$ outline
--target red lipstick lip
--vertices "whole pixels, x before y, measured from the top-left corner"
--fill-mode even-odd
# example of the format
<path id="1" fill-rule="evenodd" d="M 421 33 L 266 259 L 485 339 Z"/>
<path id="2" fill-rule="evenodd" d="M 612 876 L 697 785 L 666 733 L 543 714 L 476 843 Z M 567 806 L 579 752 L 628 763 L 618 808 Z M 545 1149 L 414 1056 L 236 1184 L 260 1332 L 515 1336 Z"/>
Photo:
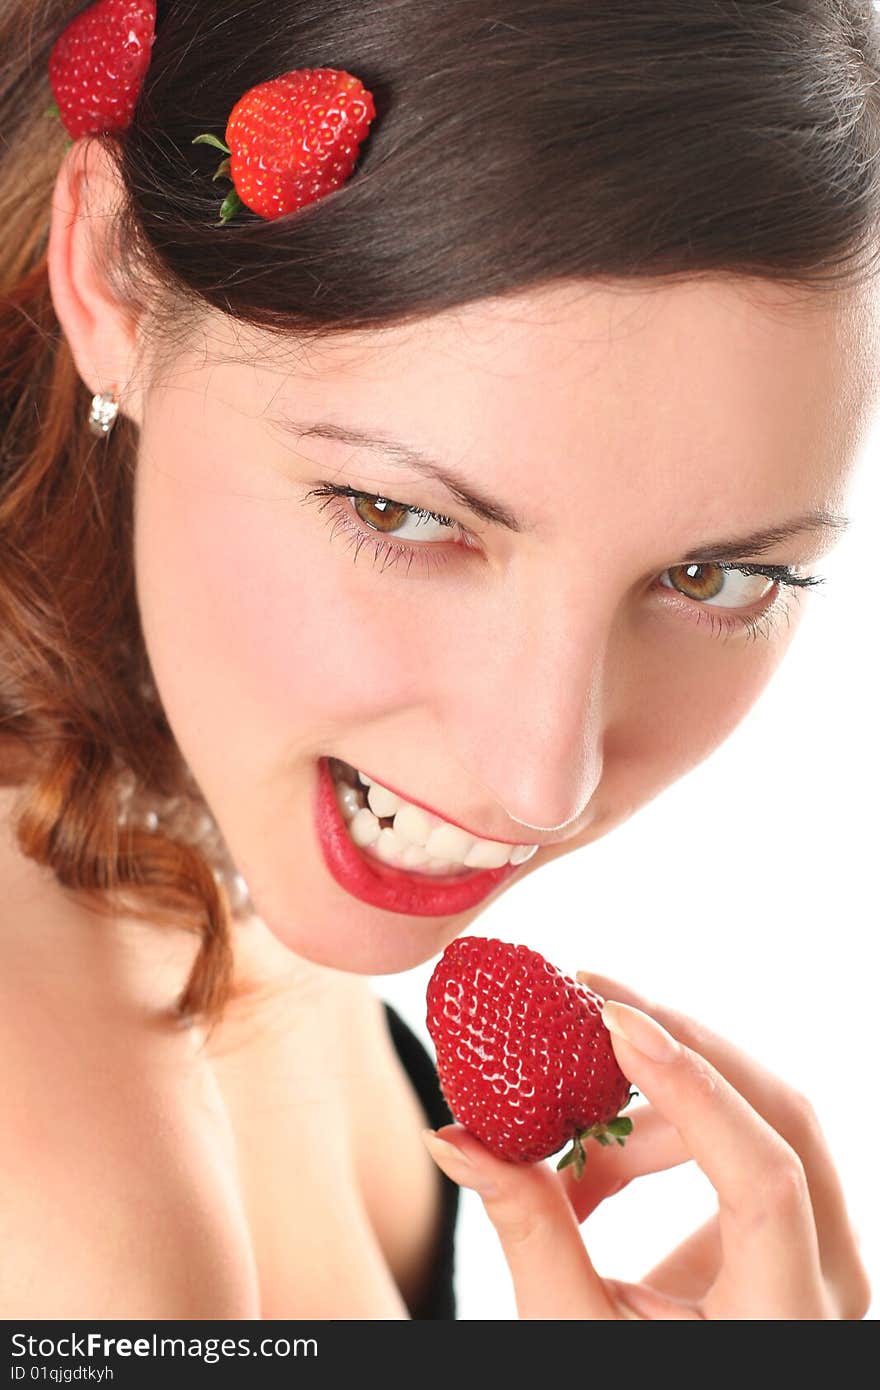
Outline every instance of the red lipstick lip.
<path id="1" fill-rule="evenodd" d="M 374 779 L 368 771 L 363 774 L 370 777 L 372 781 L 378 781 L 380 785 L 407 802 L 416 806 L 446 822 L 461 829 L 474 838 L 490 840 L 496 843 L 507 844 L 511 846 L 518 845 L 530 845 L 536 842 L 509 841 L 490 836 L 484 835 L 457 821 L 416 798 L 402 792 L 379 779 Z"/>
<path id="2" fill-rule="evenodd" d="M 501 883 L 513 874 L 519 866 L 508 864 L 497 869 L 467 871 L 453 878 L 443 879 L 398 869 L 365 856 L 352 840 L 338 804 L 335 785 L 325 756 L 318 759 L 314 801 L 314 813 L 317 835 L 325 864 L 335 881 L 353 896 L 373 906 L 405 915 L 428 916 L 448 916 L 467 911 L 481 902 Z"/>

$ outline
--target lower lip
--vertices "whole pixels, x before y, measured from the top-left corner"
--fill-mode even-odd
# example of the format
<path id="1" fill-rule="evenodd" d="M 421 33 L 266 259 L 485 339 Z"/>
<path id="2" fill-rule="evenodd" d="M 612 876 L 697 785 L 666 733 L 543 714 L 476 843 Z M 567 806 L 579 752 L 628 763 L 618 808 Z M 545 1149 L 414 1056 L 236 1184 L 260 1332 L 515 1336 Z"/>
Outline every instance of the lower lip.
<path id="1" fill-rule="evenodd" d="M 447 881 L 398 869 L 364 855 L 352 841 L 339 806 L 335 788 L 326 757 L 319 760 L 315 807 L 317 833 L 325 863 L 336 882 L 353 896 L 375 907 L 405 915 L 446 916 L 466 911 L 482 901 L 519 866 L 509 864 L 497 869 L 472 871 Z"/>

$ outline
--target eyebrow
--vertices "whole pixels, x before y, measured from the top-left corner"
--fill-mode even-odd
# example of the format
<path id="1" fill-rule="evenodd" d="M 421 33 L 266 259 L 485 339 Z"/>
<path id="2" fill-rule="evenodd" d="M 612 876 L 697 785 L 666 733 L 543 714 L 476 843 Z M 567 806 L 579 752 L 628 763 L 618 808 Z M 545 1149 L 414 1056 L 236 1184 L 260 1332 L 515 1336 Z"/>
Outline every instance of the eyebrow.
<path id="1" fill-rule="evenodd" d="M 850 518 L 817 507 L 797 518 L 745 535 L 708 543 L 691 552 L 680 563 L 714 562 L 763 554 L 783 542 L 801 535 L 825 531 L 844 531 L 851 523 Z"/>
<path id="2" fill-rule="evenodd" d="M 340 426 L 329 422 L 299 422 L 287 416 L 272 416 L 274 423 L 301 438 L 318 437 L 379 453 L 394 466 L 410 469 L 441 483 L 456 500 L 481 519 L 516 533 L 532 529 L 503 503 L 475 490 L 473 486 L 422 451 L 409 445 L 358 429 Z M 852 523 L 849 517 L 816 507 L 794 519 L 744 535 L 706 543 L 691 552 L 680 563 L 711 562 L 762 554 L 784 541 L 806 534 L 830 530 L 843 531 Z"/>
<path id="3" fill-rule="evenodd" d="M 394 466 L 411 469 L 442 484 L 453 497 L 475 515 L 490 523 L 518 533 L 531 529 L 502 503 L 476 490 L 462 478 L 443 466 L 423 452 L 408 445 L 357 429 L 347 428 L 326 422 L 301 423 L 286 417 L 273 416 L 273 422 L 303 438 L 313 436 L 328 439 L 380 453 Z"/>

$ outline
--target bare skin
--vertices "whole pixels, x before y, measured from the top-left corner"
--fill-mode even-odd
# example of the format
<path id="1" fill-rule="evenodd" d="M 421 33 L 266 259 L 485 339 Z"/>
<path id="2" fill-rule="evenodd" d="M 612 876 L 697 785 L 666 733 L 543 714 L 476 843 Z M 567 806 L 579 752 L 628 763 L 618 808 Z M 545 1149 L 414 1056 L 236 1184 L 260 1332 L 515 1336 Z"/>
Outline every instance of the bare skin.
<path id="1" fill-rule="evenodd" d="M 196 342 L 148 372 L 139 353 L 144 326 L 118 302 L 91 254 L 116 193 L 110 166 L 76 142 L 56 184 L 50 253 L 53 299 L 82 378 L 93 392 L 118 384 L 126 413 L 140 426 L 135 555 L 139 602 L 153 670 L 171 726 L 249 885 L 260 916 L 236 935 L 237 964 L 254 988 L 207 1047 L 150 1032 L 146 1011 L 183 982 L 193 943 L 154 930 L 97 921 L 6 844 L 0 853 L 4 909 L 1 1029 L 12 1101 L 1 1163 L 26 1215 L 48 1201 L 62 1232 L 71 1184 L 103 1234 L 68 1251 L 78 1278 L 66 1281 L 54 1245 L 39 1246 L 23 1216 L 15 1226 L 3 1314 L 139 1316 L 402 1317 L 430 1267 L 437 1214 L 437 1174 L 418 1135 L 424 1118 L 392 1051 L 369 977 L 422 964 L 475 921 L 482 907 L 444 919 L 388 913 L 350 896 L 325 870 L 310 809 L 317 758 L 334 754 L 487 838 L 538 843 L 539 851 L 505 884 L 603 836 L 719 746 L 760 695 L 791 643 L 807 592 L 734 567 L 764 564 L 809 577 L 830 548 L 875 401 L 876 309 L 869 293 L 806 302 L 776 288 L 708 280 L 659 289 L 562 285 L 381 333 L 350 335 L 305 351 L 208 314 Z M 652 1108 L 624 1150 L 610 1154 L 600 1201 L 632 1177 L 689 1157 L 776 1180 L 816 1170 L 814 1130 L 790 1124 L 791 1094 L 700 1026 L 671 1017 L 672 1030 L 699 1060 L 643 1077 Z M 521 1317 L 626 1316 L 586 1260 L 569 1189 L 544 1169 L 503 1175 L 505 1202 L 489 1206 L 517 1283 Z M 820 1267 L 776 1316 L 860 1317 L 866 1282 L 841 1202 L 809 1210 L 792 1200 L 779 1233 L 740 1264 L 725 1262 L 724 1296 L 701 1303 L 701 1316 L 739 1316 L 754 1288 L 775 1308 L 772 1269 L 782 1241 L 830 1240 L 835 1253 L 833 1281 Z M 410 442 L 521 520 L 517 530 L 477 516 L 440 484 L 377 453 L 304 431 L 317 420 Z M 398 554 L 347 498 L 322 511 L 313 493 L 324 483 L 340 484 L 451 520 L 403 524 Z M 828 523 L 757 548 L 731 547 L 720 571 L 708 546 L 820 512 Z M 51 1150 L 28 1127 L 26 1097 L 48 1086 L 59 1114 Z M 717 1260 L 711 1234 L 671 1259 L 689 1290 Z M 198 1229 L 182 1224 L 174 1207 L 190 1183 L 202 1194 Z M 146 1153 L 155 1211 L 137 1202 L 136 1172 Z M 113 1087 L 93 1087 L 95 1060 L 113 1069 Z M 754 1138 L 747 1154 L 729 1147 L 732 1131 Z M 181 1285 L 179 1250 L 191 1252 Z"/>
<path id="2" fill-rule="evenodd" d="M 237 976 L 249 986 L 206 1043 L 203 1031 L 157 1027 L 156 1018 L 184 983 L 195 947 L 193 938 L 126 920 L 108 922 L 88 913 L 14 850 L 6 833 L 0 835 L 0 880 L 7 891 L 1 936 L 0 1029 L 2 1128 L 0 1184 L 4 1255 L 0 1270 L 0 1309 L 8 1317 L 267 1318 L 312 1317 L 407 1318 L 430 1272 L 439 1217 L 439 1177 L 418 1137 L 426 1119 L 390 1042 L 379 1001 L 364 978 L 295 960 L 256 917 L 236 929 Z M 12 800 L 0 792 L 4 832 Z"/>

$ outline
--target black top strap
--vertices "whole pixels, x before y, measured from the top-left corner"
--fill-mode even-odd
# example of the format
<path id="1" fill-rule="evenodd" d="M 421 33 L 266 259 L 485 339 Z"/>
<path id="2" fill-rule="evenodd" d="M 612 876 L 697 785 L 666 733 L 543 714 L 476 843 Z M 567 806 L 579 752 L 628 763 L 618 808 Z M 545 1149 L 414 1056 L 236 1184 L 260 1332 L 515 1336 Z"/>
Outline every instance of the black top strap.
<path id="1" fill-rule="evenodd" d="M 459 1201 L 459 1187 L 438 1168 L 437 1173 L 442 1183 L 442 1218 L 438 1248 L 428 1289 L 419 1305 L 410 1311 L 413 1319 L 456 1319 L 456 1308 L 454 1286 L 454 1240 Z M 454 1118 L 441 1091 L 434 1061 L 422 1042 L 391 1005 L 383 1001 L 392 1041 L 420 1099 L 431 1128 L 454 1123 Z"/>

